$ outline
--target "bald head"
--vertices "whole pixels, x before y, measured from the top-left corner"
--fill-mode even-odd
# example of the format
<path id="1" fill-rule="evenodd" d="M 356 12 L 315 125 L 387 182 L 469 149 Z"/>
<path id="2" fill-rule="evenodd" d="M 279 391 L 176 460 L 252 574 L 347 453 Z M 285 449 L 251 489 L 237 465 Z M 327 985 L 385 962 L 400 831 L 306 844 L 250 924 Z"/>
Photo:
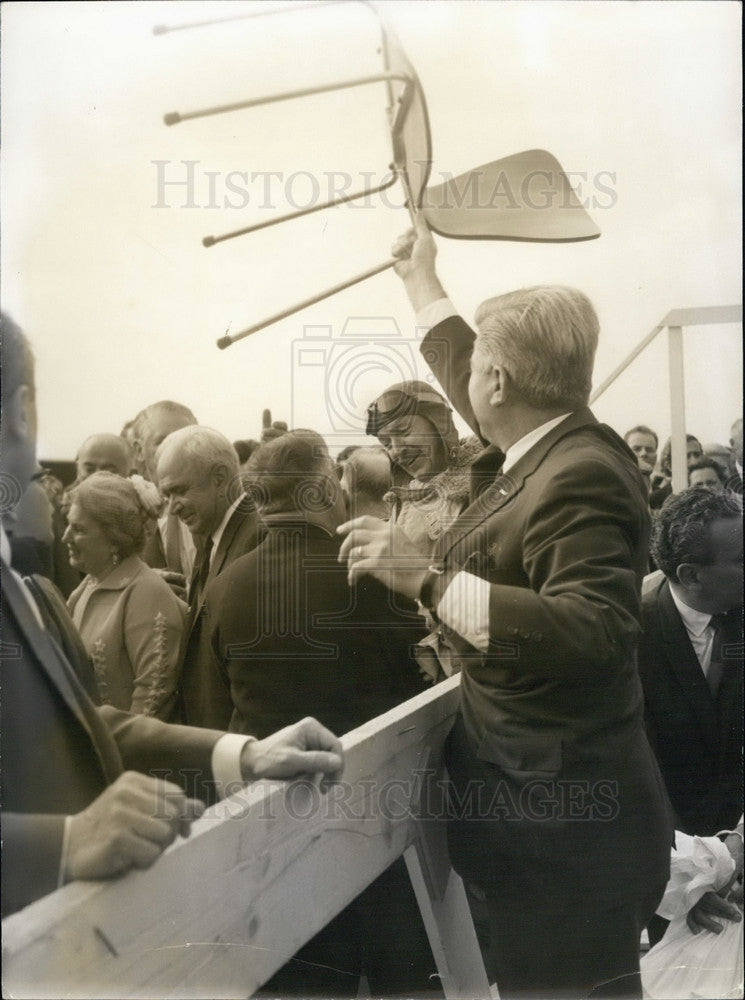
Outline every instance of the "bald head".
<path id="1" fill-rule="evenodd" d="M 122 476 L 128 476 L 132 463 L 132 458 L 129 447 L 124 439 L 116 434 L 95 434 L 85 440 L 78 451 L 77 460 L 77 478 L 80 482 L 96 472 L 105 471 Z"/>

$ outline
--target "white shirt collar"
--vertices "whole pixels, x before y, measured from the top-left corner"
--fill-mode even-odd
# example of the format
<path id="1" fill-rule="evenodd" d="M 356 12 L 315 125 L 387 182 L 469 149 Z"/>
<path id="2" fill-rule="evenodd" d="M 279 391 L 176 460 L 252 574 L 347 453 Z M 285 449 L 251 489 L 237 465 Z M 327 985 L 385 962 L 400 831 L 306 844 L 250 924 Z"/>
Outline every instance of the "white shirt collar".
<path id="1" fill-rule="evenodd" d="M 692 608 L 685 604 L 676 591 L 676 585 L 668 580 L 672 598 L 686 628 L 690 633 L 697 637 L 701 635 L 709 625 L 712 616 L 708 613 L 702 612 Z"/>
<path id="2" fill-rule="evenodd" d="M 240 504 L 247 497 L 243 491 L 234 502 L 227 509 L 220 523 L 211 536 L 213 544 L 210 560 L 211 562 L 217 549 L 223 534 L 231 517 Z"/>
<path id="3" fill-rule="evenodd" d="M 553 429 L 571 414 L 568 412 L 550 420 L 535 428 L 512 445 L 507 450 L 502 471 L 505 473 L 536 444 Z"/>

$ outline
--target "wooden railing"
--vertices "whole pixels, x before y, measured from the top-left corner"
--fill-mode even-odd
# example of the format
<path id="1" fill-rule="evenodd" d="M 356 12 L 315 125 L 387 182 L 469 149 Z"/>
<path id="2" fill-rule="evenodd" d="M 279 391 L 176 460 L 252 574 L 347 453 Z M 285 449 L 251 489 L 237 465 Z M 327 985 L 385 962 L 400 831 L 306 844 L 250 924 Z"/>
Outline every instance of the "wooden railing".
<path id="1" fill-rule="evenodd" d="M 405 857 L 447 997 L 490 997 L 490 993 L 461 881 L 448 864 L 440 805 L 443 744 L 458 706 L 458 677 L 454 677 L 345 736 L 345 772 L 340 783 L 323 792 L 315 782 L 259 782 L 213 807 L 193 827 L 190 837 L 173 844 L 151 869 L 108 882 L 72 883 L 3 921 L 3 995 L 8 997 L 185 998 L 248 997 L 402 853 Z"/>

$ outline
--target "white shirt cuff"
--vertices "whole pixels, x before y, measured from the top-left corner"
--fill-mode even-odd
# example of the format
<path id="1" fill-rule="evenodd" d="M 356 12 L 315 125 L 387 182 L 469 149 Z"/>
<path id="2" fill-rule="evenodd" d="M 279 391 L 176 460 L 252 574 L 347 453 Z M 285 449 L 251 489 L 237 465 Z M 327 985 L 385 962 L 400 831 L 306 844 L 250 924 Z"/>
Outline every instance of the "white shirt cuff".
<path id="1" fill-rule="evenodd" d="M 487 652 L 489 645 L 489 601 L 490 585 L 488 581 L 462 570 L 455 576 L 446 589 L 436 609 L 437 615 L 443 623 L 448 626 L 480 652 Z"/>
<path id="2" fill-rule="evenodd" d="M 242 775 L 240 762 L 243 749 L 248 742 L 255 741 L 255 737 L 228 733 L 220 737 L 213 748 L 211 756 L 211 765 L 213 778 L 217 787 L 219 797 L 223 798 L 236 792 L 245 785 L 246 781 Z"/>
<path id="3" fill-rule="evenodd" d="M 417 313 L 415 322 L 418 329 L 425 329 L 428 331 L 441 322 L 455 315 L 458 315 L 457 311 L 449 298 L 445 297 L 430 303 Z"/>

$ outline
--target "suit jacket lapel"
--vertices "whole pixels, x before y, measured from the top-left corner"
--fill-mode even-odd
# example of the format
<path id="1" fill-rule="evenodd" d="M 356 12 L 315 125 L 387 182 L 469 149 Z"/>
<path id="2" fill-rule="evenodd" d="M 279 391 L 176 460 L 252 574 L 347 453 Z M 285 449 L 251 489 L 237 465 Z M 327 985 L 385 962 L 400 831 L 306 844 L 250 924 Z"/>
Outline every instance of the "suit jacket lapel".
<path id="1" fill-rule="evenodd" d="M 208 583 L 216 576 L 220 573 L 224 565 L 227 554 L 240 527 L 244 518 L 244 514 L 239 506 L 232 514 L 224 530 L 212 560 L 207 581 Z"/>
<path id="2" fill-rule="evenodd" d="M 460 541 L 492 515 L 514 499 L 521 490 L 526 479 L 536 471 L 548 453 L 561 438 L 579 428 L 586 426 L 598 426 L 598 422 L 590 410 L 585 407 L 571 414 L 544 436 L 504 474 L 500 472 L 505 455 L 497 446 L 491 445 L 474 460 L 471 472 L 471 492 L 472 502 L 460 516 L 450 530 L 444 534 L 438 550 L 443 557 Z"/>
<path id="3" fill-rule="evenodd" d="M 2 562 L 2 568 L 4 597 L 14 617 L 36 660 L 72 713 L 88 734 L 98 757 L 107 780 L 112 781 L 121 773 L 121 764 L 117 749 L 106 728 L 76 678 L 63 653 L 47 632 L 39 626 L 27 601 L 10 569 Z"/>
<path id="4" fill-rule="evenodd" d="M 80 710 L 79 700 L 76 696 L 69 678 L 60 661 L 60 655 L 47 632 L 41 628 L 36 620 L 25 596 L 20 590 L 21 586 L 3 561 L 2 567 L 3 579 L 3 593 L 15 617 L 19 627 L 27 641 L 34 655 L 51 679 L 65 702 L 81 723 L 87 726 L 86 721 Z"/>
<path id="5" fill-rule="evenodd" d="M 716 709 L 699 661 L 671 594 L 667 580 L 661 585 L 658 606 L 660 618 L 659 625 L 669 663 L 673 674 L 700 720 L 703 732 L 713 744 L 717 739 L 717 726 Z"/>

